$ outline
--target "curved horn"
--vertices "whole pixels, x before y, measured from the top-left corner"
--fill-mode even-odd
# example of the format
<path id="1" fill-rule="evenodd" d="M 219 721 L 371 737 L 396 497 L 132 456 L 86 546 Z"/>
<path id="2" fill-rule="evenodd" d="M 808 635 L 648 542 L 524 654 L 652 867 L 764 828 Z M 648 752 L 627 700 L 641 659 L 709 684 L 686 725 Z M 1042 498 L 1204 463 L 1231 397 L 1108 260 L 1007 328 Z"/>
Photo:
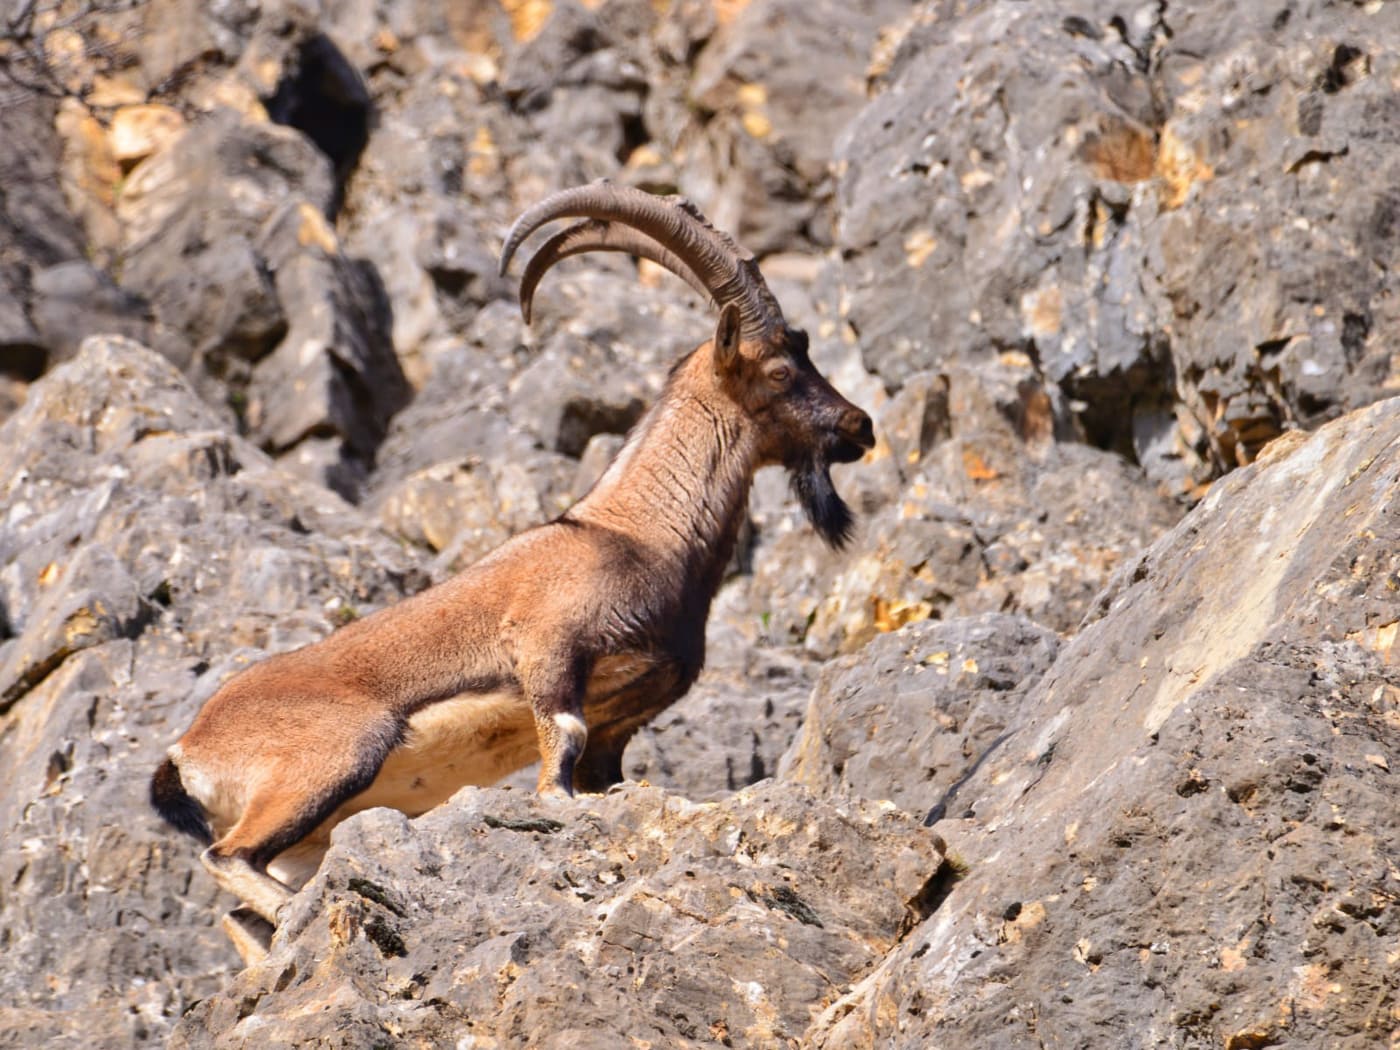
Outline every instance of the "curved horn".
<path id="1" fill-rule="evenodd" d="M 776 324 L 783 323 L 781 310 L 763 279 L 751 254 L 741 249 L 730 237 L 714 229 L 694 205 L 683 197 L 661 198 L 640 190 L 603 181 L 559 192 L 531 207 L 515 221 L 503 245 L 500 270 L 503 275 L 517 247 L 539 226 L 562 217 L 585 217 L 619 223 L 639 230 L 684 263 L 702 283 L 710 297 L 718 304 L 736 303 L 740 309 L 742 334 L 749 338 L 760 338 Z"/>
<path id="2" fill-rule="evenodd" d="M 590 251 L 625 252 L 654 262 L 681 278 L 702 297 L 709 299 L 712 293 L 686 263 L 651 237 L 634 228 L 596 219 L 586 219 L 568 227 L 545 242 L 528 261 L 520 283 L 519 298 L 522 314 L 527 325 L 531 322 L 532 302 L 537 285 L 547 271 L 562 259 Z"/>

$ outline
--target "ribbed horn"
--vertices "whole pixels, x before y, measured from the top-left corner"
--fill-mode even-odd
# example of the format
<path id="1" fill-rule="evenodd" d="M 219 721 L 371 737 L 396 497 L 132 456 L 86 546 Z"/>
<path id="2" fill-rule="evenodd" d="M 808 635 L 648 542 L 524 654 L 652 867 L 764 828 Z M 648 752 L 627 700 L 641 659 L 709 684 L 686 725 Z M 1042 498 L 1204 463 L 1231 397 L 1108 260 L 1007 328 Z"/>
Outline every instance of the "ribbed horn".
<path id="1" fill-rule="evenodd" d="M 628 253 L 654 262 L 681 278 L 707 301 L 712 293 L 686 263 L 651 237 L 634 228 L 603 220 L 585 219 L 568 227 L 545 242 L 528 261 L 520 282 L 519 297 L 522 314 L 527 325 L 531 322 L 533 297 L 538 283 L 550 268 L 564 258 L 591 251 L 608 251 Z"/>
<path id="2" fill-rule="evenodd" d="M 560 217 L 582 217 L 621 224 L 638 230 L 683 263 L 700 282 L 709 296 L 721 306 L 734 301 L 740 310 L 742 335 L 747 338 L 760 338 L 776 325 L 783 324 L 782 312 L 759 272 L 755 259 L 725 234 L 713 228 L 693 204 L 681 196 L 661 198 L 637 189 L 601 180 L 587 186 L 560 191 L 531 207 L 515 221 L 503 245 L 500 267 L 503 276 L 518 246 L 537 228 Z"/>

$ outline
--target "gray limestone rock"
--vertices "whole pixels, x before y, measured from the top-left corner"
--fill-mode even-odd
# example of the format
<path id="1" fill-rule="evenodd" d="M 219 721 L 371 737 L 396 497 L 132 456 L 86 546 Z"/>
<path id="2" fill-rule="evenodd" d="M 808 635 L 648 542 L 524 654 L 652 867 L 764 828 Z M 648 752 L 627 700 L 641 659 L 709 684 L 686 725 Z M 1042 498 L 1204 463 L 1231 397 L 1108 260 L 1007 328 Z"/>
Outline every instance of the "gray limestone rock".
<path id="1" fill-rule="evenodd" d="M 865 105 L 865 75 L 882 30 L 911 11 L 907 0 L 851 4 L 828 0 L 756 0 L 742 5 L 714 5 L 713 12 L 688 11 L 679 4 L 657 34 L 662 45 L 647 58 L 655 71 L 645 115 L 658 143 L 671 152 L 679 190 L 706 204 L 711 218 L 757 254 L 831 245 L 833 221 L 831 162 L 834 142 Z"/>
<path id="2" fill-rule="evenodd" d="M 821 793 L 890 800 L 913 814 L 941 819 L 960 787 L 1028 714 L 1027 695 L 1050 666 L 1061 647 L 1057 635 L 1023 617 L 990 613 L 971 618 L 917 623 L 877 638 L 857 653 L 835 659 L 825 666 L 810 699 L 799 737 L 784 755 L 778 774 Z"/>
<path id="3" fill-rule="evenodd" d="M 118 286 L 107 273 L 85 260 L 75 259 L 49 266 L 33 273 L 30 311 L 39 339 L 47 349 L 50 365 L 75 356 L 84 339 L 95 333 L 122 335 L 140 341 L 149 340 L 152 328 L 149 307 L 140 297 Z"/>
<path id="4" fill-rule="evenodd" d="M 520 791 L 466 789 L 438 810 L 413 822 L 386 810 L 370 811 L 341 826 L 320 873 L 289 907 L 268 959 L 240 976 L 227 991 L 197 1004 L 178 1025 L 170 1046 L 196 1048 L 253 1038 L 269 1048 L 326 1042 L 366 1048 L 391 1042 L 482 1046 L 606 1046 L 633 1037 L 675 1047 L 792 1045 L 832 995 L 860 975 L 922 915 L 943 863 L 937 838 L 895 809 L 857 801 L 835 806 L 794 786 L 768 782 L 714 803 L 698 804 L 656 788 L 632 786 L 555 805 Z"/>
<path id="5" fill-rule="evenodd" d="M 24 145 L 0 151 L 0 280 L 0 381 L 9 387 L 10 396 L 0 400 L 0 422 L 21 399 L 23 390 L 15 383 L 35 378 L 51 365 L 72 355 L 84 336 L 110 330 L 138 336 L 146 332 L 146 305 L 84 259 L 89 249 L 82 224 L 62 193 L 66 175 L 61 143 L 53 131 L 59 108 L 54 98 L 15 89 L 7 79 L 0 91 L 0 143 Z M 7 68 L 11 76 L 24 80 L 34 73 L 15 52 Z"/>
<path id="6" fill-rule="evenodd" d="M 1394 4 L 1171 2 L 676 3 L 624 0 L 448 5 L 139 1 L 55 31 L 59 101 L 0 77 L 0 446 L 0 1045 L 141 1046 L 162 1043 L 196 999 L 181 1044 L 304 1042 L 615 1046 L 617 1032 L 660 1046 L 1379 1045 L 1397 1040 L 1395 830 L 1394 401 L 1303 439 L 1301 432 L 1395 391 L 1393 230 L 1398 20 Z M 143 800 L 148 772 L 218 682 L 261 654 L 292 648 L 470 563 L 508 536 L 559 514 L 593 482 L 676 358 L 711 335 L 715 314 L 678 282 L 615 255 L 567 261 L 545 280 L 528 330 L 495 258 L 509 220 L 550 191 L 603 176 L 691 198 L 749 247 L 824 372 L 877 420 L 878 449 L 834 475 L 862 522 L 845 553 L 813 537 L 779 468 L 759 473 L 739 554 L 711 614 L 709 667 L 690 695 L 637 734 L 624 768 L 658 786 L 576 801 L 567 820 L 523 792 L 473 792 L 414 824 L 380 812 L 348 825 L 265 966 L 238 978 L 214 919 L 229 905 Z M 176 132 L 143 155 L 114 156 L 119 111 L 156 102 Z M 957 882 L 912 822 L 930 811 L 967 870 Z"/>
<path id="7" fill-rule="evenodd" d="M 780 759 L 801 727 L 818 665 L 799 650 L 755 648 L 737 631 L 722 629 L 728 593 L 718 596 L 719 613 L 713 619 L 706 670 L 688 694 L 641 729 L 624 753 L 623 772 L 629 779 L 655 784 L 695 800 L 719 799 L 777 773 Z"/>
<path id="8" fill-rule="evenodd" d="M 246 122 L 235 113 L 224 111 L 194 126 L 171 146 L 140 164 L 128 179 L 116 211 L 123 228 L 121 267 L 127 285 L 147 297 L 163 323 L 184 333 L 192 360 L 175 362 L 184 367 L 197 359 L 213 376 L 229 376 L 237 361 L 255 361 L 270 351 L 284 335 L 288 323 L 273 286 L 273 263 L 258 246 L 262 229 L 282 219 L 287 201 L 298 218 L 306 215 L 307 239 L 324 241 L 329 232 L 316 239 L 315 219 L 327 213 L 335 189 L 329 164 L 308 139 L 291 128 Z"/>
<path id="9" fill-rule="evenodd" d="M 1268 448 L 1257 464 L 1218 483 L 1200 507 L 1119 574 L 1097 603 L 1090 621 L 1020 702 L 1020 718 L 964 781 L 937 827 L 968 870 L 936 912 L 808 1033 L 812 1047 L 912 1046 L 935 1040 L 953 1045 L 1367 1046 L 1395 1039 L 1400 983 L 1388 961 L 1397 927 L 1397 874 L 1383 859 L 1400 848 L 1394 777 L 1400 685 L 1394 662 L 1400 400 L 1392 399 Z"/>
<path id="10" fill-rule="evenodd" d="M 1007 1 L 965 7 L 927 2 L 897 35 L 869 106 L 848 127 L 838 148 L 838 229 L 848 314 L 872 369 L 893 387 L 954 360 L 983 361 L 1010 348 L 1032 354 L 1042 375 L 1068 396 L 1077 425 L 1091 442 L 1136 458 L 1154 477 L 1182 494 L 1249 459 L 1284 428 L 1310 426 L 1397 388 L 1389 352 L 1375 341 L 1390 308 L 1389 269 L 1372 265 L 1389 224 L 1394 109 L 1386 104 L 1400 25 L 1392 11 L 1360 5 L 1272 9 L 1219 3 L 1030 6 Z"/>
<path id="11" fill-rule="evenodd" d="M 183 336 L 176 363 L 189 370 L 210 401 L 227 400 L 244 419 L 253 437 L 270 450 L 282 453 L 308 438 L 335 437 L 339 459 L 367 467 L 392 415 L 408 401 L 409 389 L 391 343 L 390 316 L 383 286 L 373 268 L 345 255 L 327 217 L 338 196 L 331 159 L 297 129 L 247 121 L 223 110 L 135 168 L 117 209 L 124 235 L 122 270 L 126 284 L 148 297 L 160 323 Z M 353 498 L 357 487 L 344 481 L 354 470 L 336 472 L 334 461 L 322 476 Z"/>

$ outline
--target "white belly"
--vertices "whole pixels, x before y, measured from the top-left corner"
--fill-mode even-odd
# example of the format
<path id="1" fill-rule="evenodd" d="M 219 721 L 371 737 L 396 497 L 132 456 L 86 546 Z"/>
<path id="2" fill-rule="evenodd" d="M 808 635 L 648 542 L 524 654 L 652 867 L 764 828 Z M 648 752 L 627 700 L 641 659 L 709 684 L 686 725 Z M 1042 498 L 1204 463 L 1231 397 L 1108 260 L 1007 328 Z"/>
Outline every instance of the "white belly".
<path id="1" fill-rule="evenodd" d="M 530 707 L 517 691 L 465 695 L 428 706 L 410 717 L 404 741 L 390 753 L 370 787 L 347 802 L 336 814 L 341 818 L 371 807 L 386 806 L 416 816 L 441 803 L 465 785 L 486 786 L 538 759 L 538 743 Z"/>
<path id="2" fill-rule="evenodd" d="M 313 876 L 328 845 L 331 828 L 354 814 L 373 807 L 395 808 L 415 817 L 440 804 L 465 785 L 487 786 L 539 759 L 538 743 L 530 708 L 518 692 L 465 694 L 428 706 L 410 717 L 404 741 L 389 754 L 371 786 L 345 802 L 309 836 L 277 857 L 268 867 L 270 874 L 296 889 Z"/>

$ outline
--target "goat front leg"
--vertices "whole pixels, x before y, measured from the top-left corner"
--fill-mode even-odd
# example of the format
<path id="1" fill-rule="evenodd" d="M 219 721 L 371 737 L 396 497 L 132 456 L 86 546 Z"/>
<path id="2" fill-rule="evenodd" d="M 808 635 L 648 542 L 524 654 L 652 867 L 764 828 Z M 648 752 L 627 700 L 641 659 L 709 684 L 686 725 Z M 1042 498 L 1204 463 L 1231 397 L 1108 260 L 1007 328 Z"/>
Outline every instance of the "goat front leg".
<path id="1" fill-rule="evenodd" d="M 577 791 L 588 793 L 604 793 L 612 786 L 625 780 L 623 769 L 623 753 L 631 733 L 620 734 L 603 731 L 593 734 L 583 755 L 574 768 L 574 786 Z"/>
<path id="2" fill-rule="evenodd" d="M 537 787 L 538 794 L 569 797 L 573 795 L 573 782 L 575 766 L 585 751 L 588 735 L 582 704 L 587 671 L 581 658 L 543 662 L 522 675 L 522 682 L 535 722 L 541 758 Z"/>

